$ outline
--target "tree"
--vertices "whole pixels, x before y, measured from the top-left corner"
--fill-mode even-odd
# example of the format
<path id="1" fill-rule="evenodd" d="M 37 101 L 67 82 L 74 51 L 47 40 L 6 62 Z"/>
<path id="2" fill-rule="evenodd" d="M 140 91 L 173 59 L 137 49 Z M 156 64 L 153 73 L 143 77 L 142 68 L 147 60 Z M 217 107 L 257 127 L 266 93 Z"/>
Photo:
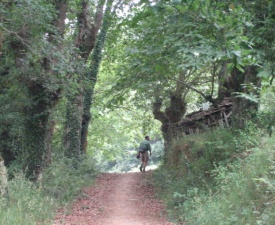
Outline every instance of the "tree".
<path id="1" fill-rule="evenodd" d="M 112 5 L 113 1 L 107 1 L 105 10 L 103 13 L 103 7 L 106 1 L 99 1 L 97 9 L 94 19 L 94 24 L 91 26 L 86 22 L 90 20 L 88 13 L 88 6 L 87 1 L 82 1 L 82 11 L 78 16 L 78 38 L 76 42 L 79 48 L 81 57 L 89 68 L 84 71 L 84 74 L 79 74 L 77 80 L 79 84 L 79 90 L 74 93 L 68 93 L 67 116 L 65 131 L 64 142 L 66 150 L 66 155 L 70 157 L 77 157 L 81 154 L 86 154 L 87 139 L 88 133 L 88 129 L 91 118 L 91 113 L 90 113 L 92 102 L 94 89 L 97 79 L 98 72 L 102 56 L 102 52 L 107 32 L 111 18 Z M 98 31 L 101 26 L 99 35 L 97 36 Z M 91 59 L 88 58 L 92 51 Z M 102 19 L 104 21 L 101 28 Z M 83 35 L 87 33 L 90 35 Z"/>
<path id="2" fill-rule="evenodd" d="M 209 42 L 200 33 L 200 31 L 194 31 L 193 37 L 187 32 L 193 32 L 194 28 L 197 24 L 193 24 L 190 22 L 182 23 L 180 16 L 171 16 L 169 9 L 163 4 L 155 5 L 146 7 L 129 19 L 129 23 L 121 23 L 126 26 L 124 37 L 126 54 L 119 57 L 123 57 L 124 61 L 119 69 L 120 75 L 114 90 L 122 90 L 122 94 L 126 93 L 124 89 L 133 90 L 137 91 L 136 99 L 143 100 L 145 104 L 153 105 L 153 114 L 162 124 L 162 132 L 167 148 L 174 137 L 181 135 L 181 131 L 177 130 L 176 125 L 182 118 L 186 112 L 188 99 L 190 90 L 194 90 L 205 97 L 213 92 L 213 77 L 210 73 L 211 67 L 206 68 L 206 62 L 214 63 L 213 57 L 216 52 L 210 52 L 211 48 L 203 49 Z M 205 94 L 194 86 L 203 85 L 203 88 L 207 87 Z M 186 18 L 190 20 L 193 18 Z"/>
<path id="3" fill-rule="evenodd" d="M 8 107 L 7 101 L 12 98 L 10 88 L 19 89 L 23 96 L 17 100 L 23 100 L 14 111 L 20 115 L 16 122 L 24 132 L 13 134 L 8 128 L 12 123 L 11 113 L 7 116 L 0 117 L 2 122 L 8 118 L 8 124 L 4 129 L 5 125 L 1 126 L 1 137 L 6 137 L 12 144 L 18 136 L 18 145 L 24 143 L 16 149 L 16 154 L 25 168 L 28 177 L 35 180 L 43 168 L 51 163 L 51 153 L 52 137 L 57 121 L 52 119 L 52 114 L 60 100 L 68 102 L 67 121 L 64 137 L 64 144 L 67 149 L 66 154 L 70 156 L 80 153 L 80 131 L 82 127 L 83 93 L 89 89 L 91 94 L 95 81 L 101 57 L 101 53 L 108 25 L 108 18 L 102 29 L 92 62 L 88 58 L 96 43 L 96 37 L 102 21 L 104 0 L 93 2 L 84 0 L 80 2 L 57 0 L 59 1 L 23 1 L 1 2 L 3 16 L 1 13 L 1 38 L 0 42 L 1 50 L 1 80 L 7 80 L 1 91 L 3 109 Z M 1 152 L 5 152 L 6 160 L 11 161 L 15 159 L 14 152 L 10 145 L 6 142 L 1 145 Z M 90 23 L 91 18 L 87 9 L 95 8 L 94 23 Z M 108 1 L 107 13 L 106 18 L 110 17 L 112 1 Z M 12 75 L 17 79 L 18 83 L 11 79 L 5 79 Z M 86 67 L 91 63 L 91 71 Z M 86 99 L 92 97 L 85 93 Z M 122 1 L 118 1 L 115 5 L 120 5 Z"/>
<path id="4" fill-rule="evenodd" d="M 68 89 L 67 98 L 66 113 L 66 117 L 64 133 L 63 141 L 65 149 L 65 155 L 69 157 L 78 157 L 82 153 L 81 148 L 81 133 L 82 125 L 83 103 L 83 95 L 85 83 L 85 77 L 86 69 L 81 71 L 76 71 L 79 73 L 75 75 L 74 81 L 75 79 L 78 87 Z M 103 8 L 105 1 L 98 2 L 98 6 L 96 8 L 96 12 L 92 14 L 93 18 L 92 20 L 89 11 L 89 6 L 88 1 L 84 0 L 81 3 L 81 10 L 77 17 L 77 23 L 78 29 L 76 29 L 77 37 L 75 44 L 79 51 L 79 56 L 85 65 L 89 64 L 88 58 L 91 52 L 95 47 L 98 31 L 102 23 L 103 15 Z M 74 83 L 69 83 L 70 86 L 74 85 Z M 89 21 L 93 22 L 91 25 Z"/>
<path id="5" fill-rule="evenodd" d="M 142 3 L 129 14 L 128 20 L 122 22 L 118 29 L 125 31 L 121 36 L 125 44 L 125 52 L 121 56 L 124 60 L 118 68 L 120 76 L 117 80 L 117 85 L 112 89 L 119 91 L 121 95 L 125 95 L 125 89 L 131 91 L 135 90 L 137 94 L 136 99 L 143 99 L 146 104 L 152 105 L 155 118 L 161 121 L 163 134 L 167 147 L 172 140 L 180 134 L 175 125 L 182 119 L 188 109 L 188 104 L 191 99 L 197 101 L 202 98 L 206 101 L 216 104 L 225 97 L 231 97 L 234 107 L 232 118 L 235 128 L 243 128 L 245 124 L 257 110 L 258 104 L 247 99 L 239 98 L 240 94 L 247 95 L 251 94 L 258 95 L 257 89 L 260 85 L 260 81 L 257 77 L 259 67 L 261 63 L 261 45 L 254 45 L 254 38 L 251 34 L 256 31 L 252 24 L 258 24 L 253 18 L 255 12 L 249 8 L 250 2 L 234 3 L 227 1 L 210 1 L 163 1 Z M 252 2 L 253 8 L 260 4 L 258 0 Z"/>
<path id="6" fill-rule="evenodd" d="M 93 97 L 95 84 L 96 84 L 99 68 L 102 58 L 102 52 L 103 50 L 106 37 L 110 22 L 111 16 L 111 12 L 112 8 L 113 0 L 108 0 L 106 4 L 106 10 L 104 16 L 102 27 L 99 34 L 91 59 L 91 66 L 89 71 L 88 72 L 86 77 L 89 82 L 85 87 L 84 90 L 84 104 L 82 120 L 81 139 L 81 151 L 86 154 L 87 141 L 88 129 L 91 118 L 91 111 L 90 113 Z"/>
<path id="7" fill-rule="evenodd" d="M 15 74 L 16 78 L 20 80 L 21 84 L 25 91 L 28 102 L 21 107 L 21 114 L 23 122 L 24 131 L 23 135 L 24 143 L 22 154 L 19 156 L 24 159 L 25 168 L 27 168 L 27 176 L 35 178 L 44 165 L 44 157 L 50 154 L 50 145 L 52 130 L 52 126 L 50 120 L 51 111 L 58 101 L 60 97 L 61 85 L 61 80 L 57 78 L 58 72 L 53 70 L 54 66 L 58 65 L 57 55 L 54 55 L 57 49 L 60 49 L 60 41 L 64 32 L 66 9 L 68 1 L 56 1 L 52 4 L 42 0 L 43 1 L 12 1 L 8 3 L 2 3 L 4 11 L 2 29 L 4 33 L 2 59 L 6 74 Z"/>

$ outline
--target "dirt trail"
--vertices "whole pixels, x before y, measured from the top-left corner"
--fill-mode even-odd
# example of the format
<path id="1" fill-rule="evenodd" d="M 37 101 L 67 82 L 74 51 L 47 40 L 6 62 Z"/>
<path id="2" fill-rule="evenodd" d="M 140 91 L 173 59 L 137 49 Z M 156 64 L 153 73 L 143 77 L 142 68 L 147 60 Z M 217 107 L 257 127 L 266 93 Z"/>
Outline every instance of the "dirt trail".
<path id="1" fill-rule="evenodd" d="M 75 202 L 69 214 L 62 212 L 60 212 L 55 221 L 54 225 L 137 225 L 172 225 L 173 223 L 168 222 L 165 217 L 166 216 L 165 209 L 161 201 L 154 198 L 154 194 L 153 187 L 151 183 L 151 179 L 152 175 L 150 171 L 149 172 L 143 173 L 138 172 L 121 174 L 102 174 L 96 181 L 96 183 L 93 187 L 85 188 L 82 197 Z"/>

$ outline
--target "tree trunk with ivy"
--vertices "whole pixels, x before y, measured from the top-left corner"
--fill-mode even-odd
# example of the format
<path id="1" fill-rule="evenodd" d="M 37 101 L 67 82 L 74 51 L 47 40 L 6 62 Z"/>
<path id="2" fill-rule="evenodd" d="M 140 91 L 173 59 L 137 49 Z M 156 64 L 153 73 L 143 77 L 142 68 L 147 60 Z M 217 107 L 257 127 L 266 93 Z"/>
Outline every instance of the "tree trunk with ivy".
<path id="1" fill-rule="evenodd" d="M 25 162 L 26 174 L 31 180 L 36 180 L 38 177 L 42 169 L 50 163 L 51 159 L 51 145 L 53 132 L 55 123 L 51 118 L 52 111 L 57 103 L 59 102 L 61 95 L 61 81 L 53 78 L 57 75 L 52 70 L 52 63 L 57 60 L 53 56 L 45 55 L 40 66 L 40 71 L 34 70 L 39 74 L 29 74 L 24 79 L 24 83 L 27 88 L 27 92 L 30 103 L 24 108 L 25 124 L 24 152 L 22 156 Z M 49 33 L 48 41 L 58 48 L 62 48 L 62 42 L 55 41 L 55 37 L 62 37 L 64 33 L 65 23 L 68 1 L 58 0 L 60 1 L 55 1 L 55 5 L 57 16 L 53 22 L 56 29 L 56 33 Z M 18 62 L 24 61 L 23 55 L 18 57 Z M 32 67 L 31 65 L 19 65 L 22 69 L 24 71 L 25 66 Z"/>
<path id="2" fill-rule="evenodd" d="M 81 141 L 81 152 L 85 154 L 86 154 L 87 149 L 87 145 L 88 129 L 91 118 L 91 112 L 90 112 L 92 104 L 94 92 L 94 88 L 96 83 L 100 64 L 102 57 L 102 52 L 104 45 L 108 29 L 110 24 L 111 16 L 111 11 L 113 0 L 107 0 L 107 6 L 104 15 L 102 27 L 98 36 L 94 50 L 91 59 L 91 65 L 90 70 L 87 74 L 87 78 L 88 82 L 84 89 L 84 104 L 82 120 Z"/>
<path id="3" fill-rule="evenodd" d="M 41 79 L 41 83 L 37 82 L 31 83 L 28 88 L 28 92 L 31 102 L 29 106 L 25 108 L 25 142 L 24 146 L 25 152 L 23 156 L 25 159 L 26 174 L 30 179 L 35 180 L 39 177 L 38 176 L 42 169 L 50 159 L 48 159 L 49 155 L 50 148 L 52 132 L 51 115 L 51 111 L 58 101 L 60 92 L 57 90 L 53 92 L 44 87 L 44 83 Z"/>
<path id="4" fill-rule="evenodd" d="M 67 93 L 66 118 L 64 132 L 63 143 L 65 150 L 65 155 L 70 158 L 78 157 L 84 152 L 81 152 L 81 132 L 82 126 L 83 104 L 83 88 L 84 84 L 83 79 L 79 78 L 77 81 L 78 85 L 78 89 L 72 93 Z M 90 24 L 91 19 L 89 15 L 89 6 L 88 1 L 82 1 L 82 9 L 78 16 L 78 35 L 75 44 L 79 50 L 79 54 L 85 63 L 87 63 L 88 58 L 95 45 L 98 31 L 102 23 L 103 13 L 103 8 L 105 1 L 103 0 L 98 5 L 93 24 Z"/>
<path id="5" fill-rule="evenodd" d="M 80 143 L 81 126 L 81 122 L 83 109 L 83 106 L 82 91 L 80 90 L 77 95 L 68 93 L 67 96 L 67 100 L 68 102 L 66 106 L 66 118 L 64 132 L 63 143 L 65 150 L 65 156 L 70 158 L 74 158 L 79 157 L 81 153 L 80 150 L 81 141 Z"/>

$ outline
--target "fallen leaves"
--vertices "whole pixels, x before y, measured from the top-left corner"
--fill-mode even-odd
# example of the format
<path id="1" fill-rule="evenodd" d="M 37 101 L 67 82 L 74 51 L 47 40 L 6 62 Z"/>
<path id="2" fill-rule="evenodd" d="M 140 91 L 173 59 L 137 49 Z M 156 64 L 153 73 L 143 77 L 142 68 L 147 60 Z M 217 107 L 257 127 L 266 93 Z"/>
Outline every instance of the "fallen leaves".
<path id="1" fill-rule="evenodd" d="M 54 225 L 71 225 L 75 224 L 80 225 L 108 225 L 112 224 L 115 225 L 151 225 L 170 225 L 173 223 L 167 222 L 165 208 L 162 202 L 155 197 L 150 171 L 145 173 L 109 174 L 102 174 L 97 180 L 94 186 L 90 187 L 84 188 L 81 196 L 72 204 L 71 213 L 67 214 L 62 210 L 58 213 Z"/>

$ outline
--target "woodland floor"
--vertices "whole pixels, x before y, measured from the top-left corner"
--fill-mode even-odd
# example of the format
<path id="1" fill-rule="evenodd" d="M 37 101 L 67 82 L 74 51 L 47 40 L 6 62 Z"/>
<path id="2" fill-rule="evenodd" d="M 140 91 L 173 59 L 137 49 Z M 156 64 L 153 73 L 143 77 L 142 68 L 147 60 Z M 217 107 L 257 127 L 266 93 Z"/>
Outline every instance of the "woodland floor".
<path id="1" fill-rule="evenodd" d="M 54 225 L 134 225 L 171 225 L 173 224 L 166 219 L 165 207 L 161 201 L 155 198 L 154 189 L 152 182 L 152 171 L 148 171 L 144 173 L 139 172 L 125 173 L 116 173 L 102 174 L 96 181 L 92 187 L 84 188 L 82 196 L 73 203 L 70 212 L 65 212 L 61 209 L 56 218 Z"/>

